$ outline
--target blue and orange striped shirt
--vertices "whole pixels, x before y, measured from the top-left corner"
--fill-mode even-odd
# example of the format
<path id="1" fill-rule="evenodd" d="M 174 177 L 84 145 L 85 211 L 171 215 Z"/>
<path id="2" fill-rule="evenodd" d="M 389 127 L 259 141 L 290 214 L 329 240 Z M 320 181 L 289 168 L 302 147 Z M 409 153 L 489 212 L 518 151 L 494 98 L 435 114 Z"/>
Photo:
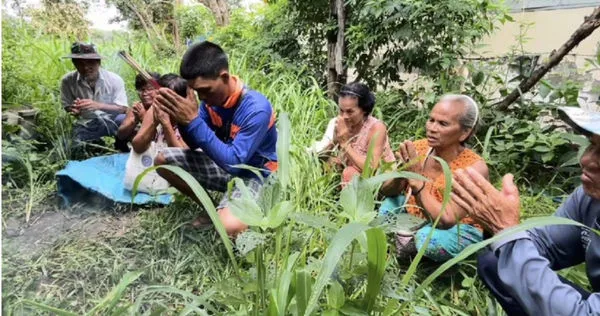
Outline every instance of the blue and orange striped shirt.
<path id="1" fill-rule="evenodd" d="M 257 177 L 254 173 L 248 170 L 233 166 L 243 164 L 266 170 L 263 173 L 264 177 L 277 168 L 277 156 L 276 152 L 277 132 L 275 125 L 275 112 L 267 98 L 257 91 L 245 89 L 241 99 L 236 106 L 229 108 L 208 105 L 203 102 L 200 106 L 198 116 L 186 126 L 180 126 L 180 132 L 185 142 L 192 149 L 201 148 L 215 163 L 232 175 L 242 177 Z"/>

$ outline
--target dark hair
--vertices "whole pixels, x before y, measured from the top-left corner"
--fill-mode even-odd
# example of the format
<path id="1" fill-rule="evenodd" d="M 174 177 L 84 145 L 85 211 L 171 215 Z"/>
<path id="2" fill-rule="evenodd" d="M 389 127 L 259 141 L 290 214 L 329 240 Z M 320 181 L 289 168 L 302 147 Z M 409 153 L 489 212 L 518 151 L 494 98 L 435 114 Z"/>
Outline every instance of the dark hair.
<path id="1" fill-rule="evenodd" d="M 180 73 L 183 78 L 187 80 L 191 80 L 201 76 L 209 79 L 215 79 L 219 76 L 220 72 L 224 70 L 228 71 L 228 59 L 226 54 L 221 47 L 211 42 L 206 41 L 194 45 L 189 48 L 184 55 L 180 67 Z"/>
<path id="2" fill-rule="evenodd" d="M 178 94 L 183 97 L 187 97 L 187 81 L 182 78 L 178 75 L 173 73 L 169 73 L 162 76 L 158 79 L 158 82 L 161 87 L 165 87 L 170 89 L 174 91 Z"/>
<path id="3" fill-rule="evenodd" d="M 140 90 L 145 87 L 148 83 L 148 82 L 141 74 L 137 74 L 135 78 L 135 88 L 136 90 Z M 160 74 L 155 72 L 148 72 L 149 75 L 156 80 L 158 80 L 160 76 Z"/>
<path id="4" fill-rule="evenodd" d="M 375 96 L 370 90 L 368 86 L 362 83 L 358 82 L 353 82 L 343 86 L 340 91 L 339 96 L 342 97 L 353 97 L 358 99 L 358 105 L 365 113 L 365 115 L 369 115 L 372 111 L 374 107 L 375 103 Z"/>

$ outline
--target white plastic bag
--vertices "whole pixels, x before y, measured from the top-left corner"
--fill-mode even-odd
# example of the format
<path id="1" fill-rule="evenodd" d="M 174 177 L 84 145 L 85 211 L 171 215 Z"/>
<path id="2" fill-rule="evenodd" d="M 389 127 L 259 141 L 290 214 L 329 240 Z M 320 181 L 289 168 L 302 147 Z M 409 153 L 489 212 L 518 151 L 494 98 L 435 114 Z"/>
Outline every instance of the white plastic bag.
<path id="1" fill-rule="evenodd" d="M 158 152 L 155 142 L 151 142 L 150 146 L 144 153 L 138 154 L 132 149 L 126 164 L 124 183 L 125 188 L 129 190 L 133 190 L 134 182 L 138 175 L 148 168 L 152 167 L 154 164 L 154 159 Z M 152 171 L 145 175 L 140 182 L 138 186 L 138 192 L 153 194 L 163 191 L 169 188 L 169 183 L 155 171 Z"/>
<path id="2" fill-rule="evenodd" d="M 312 153 L 320 153 L 324 151 L 333 141 L 337 117 L 330 120 L 326 129 L 325 133 L 320 141 L 315 141 L 311 146 L 306 148 L 307 152 Z"/>

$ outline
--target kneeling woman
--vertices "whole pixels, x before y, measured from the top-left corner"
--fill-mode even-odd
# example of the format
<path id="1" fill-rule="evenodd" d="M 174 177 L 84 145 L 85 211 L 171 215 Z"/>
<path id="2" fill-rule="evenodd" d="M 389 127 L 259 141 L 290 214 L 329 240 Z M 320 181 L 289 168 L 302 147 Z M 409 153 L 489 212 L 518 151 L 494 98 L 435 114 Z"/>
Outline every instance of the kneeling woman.
<path id="1" fill-rule="evenodd" d="M 355 82 L 343 86 L 340 91 L 339 98 L 339 113 L 336 122 L 333 144 L 339 146 L 339 157 L 333 158 L 334 162 L 343 166 L 342 179 L 343 184 L 348 183 L 354 175 L 359 175 L 365 167 L 367 155 L 371 142 L 374 142 L 371 164 L 372 169 L 378 168 L 380 160 L 389 163 L 396 161 L 390 146 L 386 127 L 383 122 L 370 115 L 375 105 L 375 98 L 367 86 L 361 83 Z"/>
<path id="2" fill-rule="evenodd" d="M 488 169 L 484 159 L 464 146 L 473 133 L 478 121 L 478 108 L 473 99 L 464 95 L 445 95 L 434 107 L 426 124 L 426 138 L 414 142 L 408 141 L 403 142 L 396 154 L 400 162 L 408 163 L 407 171 L 418 173 L 429 179 L 430 182 L 414 180 L 395 179 L 384 184 L 381 192 L 389 196 L 405 192 L 410 196 L 407 202 L 406 209 L 409 214 L 434 221 L 441 214 L 443 195 L 445 188 L 445 178 L 440 163 L 433 157 L 439 157 L 448 163 L 452 172 L 468 167 L 472 167 L 488 179 Z M 436 261 L 445 261 L 455 256 L 467 246 L 483 239 L 482 228 L 466 215 L 466 211 L 453 202 L 449 202 L 440 220 L 425 251 L 425 256 Z M 397 236 L 398 255 L 403 257 L 421 249 L 432 228 L 431 223 L 417 231 L 414 237 L 414 247 L 404 236 Z"/>

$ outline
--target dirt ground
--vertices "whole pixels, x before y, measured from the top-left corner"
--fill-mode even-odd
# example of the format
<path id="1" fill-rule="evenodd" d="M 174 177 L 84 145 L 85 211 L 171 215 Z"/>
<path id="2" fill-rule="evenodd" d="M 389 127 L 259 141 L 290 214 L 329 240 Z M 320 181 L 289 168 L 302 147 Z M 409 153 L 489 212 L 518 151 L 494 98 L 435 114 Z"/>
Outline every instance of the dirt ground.
<path id="1" fill-rule="evenodd" d="M 137 224 L 136 211 L 130 211 L 125 207 L 118 205 L 102 203 L 90 203 L 80 204 L 67 208 L 60 208 L 52 198 L 37 207 L 44 209 L 34 211 L 29 223 L 25 223 L 24 217 L 12 217 L 4 219 L 2 230 L 2 254 L 10 254 L 24 259 L 29 258 L 35 258 L 46 250 L 51 249 L 58 240 L 65 237 L 91 238 L 121 236 Z"/>

